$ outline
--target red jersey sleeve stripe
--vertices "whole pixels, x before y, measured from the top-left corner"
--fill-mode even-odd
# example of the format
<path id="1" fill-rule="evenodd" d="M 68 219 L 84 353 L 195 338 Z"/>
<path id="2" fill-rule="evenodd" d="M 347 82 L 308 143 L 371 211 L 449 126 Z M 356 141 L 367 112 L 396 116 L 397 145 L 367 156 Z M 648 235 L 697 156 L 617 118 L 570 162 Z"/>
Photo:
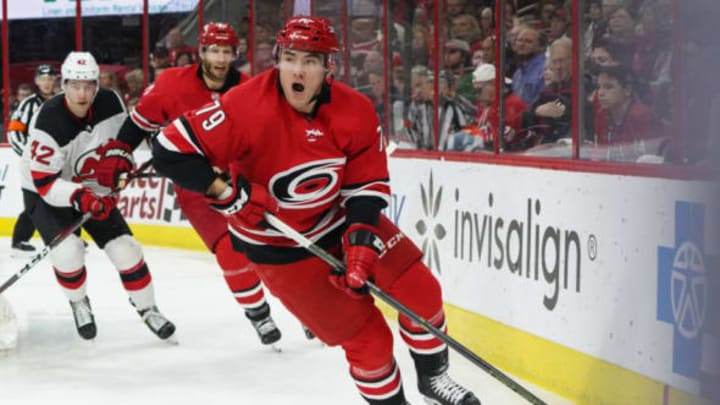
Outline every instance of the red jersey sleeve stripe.
<path id="1" fill-rule="evenodd" d="M 161 125 L 148 120 L 143 116 L 134 108 L 130 113 L 130 117 L 133 122 L 140 128 L 144 130 L 149 132 L 153 132 L 159 129 Z"/>
<path id="2" fill-rule="evenodd" d="M 172 121 L 172 125 L 164 130 L 160 136 L 158 136 L 158 142 L 167 150 L 179 153 L 188 154 L 195 154 L 204 155 L 203 152 L 195 142 L 195 138 L 192 135 L 192 129 L 182 117 Z"/>

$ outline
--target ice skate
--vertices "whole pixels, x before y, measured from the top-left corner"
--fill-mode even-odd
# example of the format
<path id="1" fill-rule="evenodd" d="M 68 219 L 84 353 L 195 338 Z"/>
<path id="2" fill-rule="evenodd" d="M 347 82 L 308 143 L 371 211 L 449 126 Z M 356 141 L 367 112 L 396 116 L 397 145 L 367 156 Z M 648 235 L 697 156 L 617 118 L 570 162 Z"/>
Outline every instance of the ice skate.
<path id="1" fill-rule="evenodd" d="M 16 258 L 26 258 L 31 257 L 37 253 L 36 249 L 31 243 L 21 241 L 12 245 L 11 257 Z"/>
<path id="2" fill-rule="evenodd" d="M 270 314 L 269 305 L 266 303 L 257 309 L 246 310 L 246 317 L 250 320 L 252 325 L 255 329 L 263 345 L 271 345 L 274 350 L 280 352 L 281 349 L 277 343 L 281 338 L 282 334 L 274 322 Z"/>
<path id="3" fill-rule="evenodd" d="M 79 335 L 84 339 L 89 340 L 95 338 L 97 330 L 89 300 L 89 299 L 86 295 L 81 301 L 70 301 L 71 308 L 73 313 L 75 324 Z"/>
<path id="4" fill-rule="evenodd" d="M 316 338 L 315 334 L 309 329 L 304 325 L 302 325 L 303 331 L 305 336 L 308 340 L 312 340 Z"/>
<path id="5" fill-rule="evenodd" d="M 161 339 L 163 340 L 167 340 L 172 337 L 175 331 L 175 325 L 159 312 L 157 306 L 152 306 L 152 307 L 137 311 L 149 329 Z"/>
<path id="6" fill-rule="evenodd" d="M 473 393 L 457 383 L 445 371 L 435 376 L 419 376 L 418 381 L 418 387 L 420 392 L 424 397 L 426 403 L 430 405 L 480 405 L 481 403 Z"/>

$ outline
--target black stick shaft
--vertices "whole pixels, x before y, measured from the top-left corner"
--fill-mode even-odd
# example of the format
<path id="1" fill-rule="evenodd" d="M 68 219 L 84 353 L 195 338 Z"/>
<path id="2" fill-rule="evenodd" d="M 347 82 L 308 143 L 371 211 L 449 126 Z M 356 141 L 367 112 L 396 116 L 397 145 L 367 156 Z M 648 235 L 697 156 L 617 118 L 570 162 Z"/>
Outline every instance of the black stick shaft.
<path id="1" fill-rule="evenodd" d="M 547 405 L 547 404 L 513 379 L 483 359 L 459 342 L 434 326 L 428 321 L 421 317 L 368 280 L 366 283 L 371 293 L 401 313 L 420 325 L 437 338 L 441 340 L 458 353 L 479 367 L 532 404 L 539 405 Z M 346 269 L 345 263 L 317 245 L 274 215 L 266 212 L 265 217 L 268 223 L 337 270 L 344 273 Z"/>

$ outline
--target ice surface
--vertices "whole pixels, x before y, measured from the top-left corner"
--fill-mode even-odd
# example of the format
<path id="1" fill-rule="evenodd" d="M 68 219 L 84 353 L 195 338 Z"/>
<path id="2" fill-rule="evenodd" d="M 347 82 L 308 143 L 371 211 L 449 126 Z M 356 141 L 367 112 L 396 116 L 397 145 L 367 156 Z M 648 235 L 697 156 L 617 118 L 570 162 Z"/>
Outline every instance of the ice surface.
<path id="1" fill-rule="evenodd" d="M 118 276 L 103 253 L 92 244 L 87 255 L 88 289 L 98 328 L 97 338 L 89 343 L 76 334 L 69 305 L 55 279 L 48 260 L 39 264 L 4 293 L 17 316 L 20 327 L 19 343 L 15 350 L 0 355 L 0 405 L 51 404 L 92 405 L 99 404 L 166 405 L 204 404 L 263 405 L 308 404 L 317 405 L 365 405 L 350 380 L 342 351 L 305 338 L 300 324 L 274 299 L 270 298 L 274 318 L 283 333 L 281 354 L 261 345 L 254 331 L 227 289 L 212 256 L 207 253 L 145 247 L 145 257 L 153 276 L 158 306 L 163 313 L 176 324 L 178 345 L 173 346 L 159 340 L 147 329 L 129 303 Z M 474 390 L 485 405 L 525 404 L 524 400 L 464 358 L 452 354 L 450 373 L 457 381 Z M 412 361 L 396 331 L 396 356 L 401 367 L 406 394 L 413 405 L 424 404 L 417 391 Z M 23 266 L 24 259 L 9 259 L 10 243 L 8 238 L 0 238 L 0 284 Z M 565 405 L 571 402 L 534 387 L 534 391 L 550 404 Z"/>

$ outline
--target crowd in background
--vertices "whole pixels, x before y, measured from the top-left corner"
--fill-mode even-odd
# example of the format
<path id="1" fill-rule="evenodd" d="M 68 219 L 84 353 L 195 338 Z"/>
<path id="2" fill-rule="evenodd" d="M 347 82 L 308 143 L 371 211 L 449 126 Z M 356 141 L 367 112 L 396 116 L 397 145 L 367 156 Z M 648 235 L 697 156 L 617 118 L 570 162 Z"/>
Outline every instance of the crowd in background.
<path id="1" fill-rule="evenodd" d="M 390 2 L 387 54 L 384 44 L 382 0 L 351 0 L 347 8 L 347 32 L 340 35 L 343 48 L 335 66 L 334 78 L 347 82 L 373 100 L 382 123 L 390 124 L 386 130 L 401 148 L 444 151 L 493 152 L 498 138 L 500 152 L 534 154 L 556 146 L 570 157 L 574 128 L 578 128 L 582 159 L 690 163 L 703 162 L 717 145 L 710 133 L 720 125 L 715 118 L 720 110 L 720 89 L 691 80 L 684 93 L 690 95 L 680 103 L 677 81 L 692 78 L 695 65 L 687 64 L 680 70 L 672 60 L 679 49 L 696 49 L 678 46 L 675 0 L 585 0 L 583 10 L 574 10 L 572 0 L 504 0 L 501 26 L 496 15 L 496 0 L 395 0 Z M 122 72 L 102 71 L 101 85 L 117 90 L 130 108 L 142 94 L 144 82 L 151 83 L 164 69 L 197 62 L 197 50 L 193 41 L 174 26 L 151 51 L 149 79 L 144 80 L 141 68 Z M 273 66 L 274 35 L 284 19 L 273 2 L 256 2 L 253 44 L 249 44 L 249 20 L 245 17 L 234 23 L 240 36 L 235 67 L 246 74 L 258 73 Z M 341 31 L 340 8 L 335 2 L 317 2 L 316 14 L 328 16 Z M 435 50 L 435 7 L 442 7 L 439 49 Z M 673 135 L 682 126 L 692 132 L 693 140 L 678 140 Z M 697 108 L 679 114 L 676 106 L 689 103 Z M 16 90 L 18 99 L 30 90 L 23 84 Z M 497 44 L 502 26 L 505 43 Z M 502 66 L 501 79 L 495 79 Z M 572 77 L 580 70 L 583 77 Z M 582 119 L 575 124 L 574 114 Z"/>

